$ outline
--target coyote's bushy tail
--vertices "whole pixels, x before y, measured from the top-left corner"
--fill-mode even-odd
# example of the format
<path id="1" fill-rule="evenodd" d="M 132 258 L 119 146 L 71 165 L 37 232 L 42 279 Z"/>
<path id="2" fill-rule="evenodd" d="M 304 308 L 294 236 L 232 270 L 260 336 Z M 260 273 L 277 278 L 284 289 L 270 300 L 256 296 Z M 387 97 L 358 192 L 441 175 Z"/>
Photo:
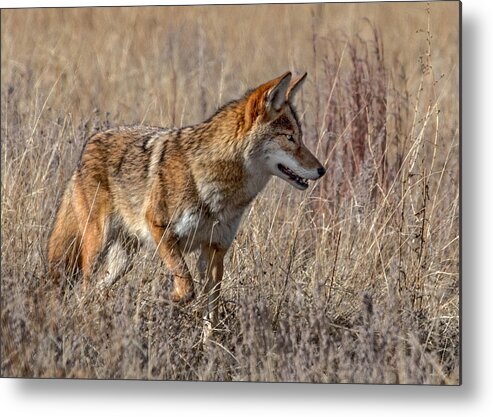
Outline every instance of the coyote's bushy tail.
<path id="1" fill-rule="evenodd" d="M 55 281 L 59 284 L 60 275 L 63 273 L 69 277 L 79 271 L 81 266 L 80 251 L 81 237 L 77 218 L 72 203 L 72 187 L 69 185 L 66 190 L 58 210 L 52 230 L 50 235 L 48 249 L 48 259 L 49 273 Z"/>

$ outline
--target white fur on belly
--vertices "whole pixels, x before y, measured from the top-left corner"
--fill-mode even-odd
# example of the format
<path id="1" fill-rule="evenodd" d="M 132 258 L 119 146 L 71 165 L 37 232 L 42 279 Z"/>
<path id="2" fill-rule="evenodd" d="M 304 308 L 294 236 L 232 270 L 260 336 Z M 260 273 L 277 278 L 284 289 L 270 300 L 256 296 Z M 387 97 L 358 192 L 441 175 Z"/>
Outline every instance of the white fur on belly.
<path id="1" fill-rule="evenodd" d="M 179 238 L 187 236 L 196 232 L 199 226 L 200 220 L 200 215 L 195 211 L 188 209 L 184 211 L 175 224 L 174 231 Z"/>

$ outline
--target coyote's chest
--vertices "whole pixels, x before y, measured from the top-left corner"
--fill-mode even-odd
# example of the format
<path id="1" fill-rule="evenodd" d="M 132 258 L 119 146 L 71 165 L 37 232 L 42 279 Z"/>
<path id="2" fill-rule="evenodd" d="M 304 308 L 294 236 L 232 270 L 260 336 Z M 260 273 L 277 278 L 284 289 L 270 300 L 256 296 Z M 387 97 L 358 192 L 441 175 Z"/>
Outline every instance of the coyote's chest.
<path id="1" fill-rule="evenodd" d="M 269 177 L 263 173 L 260 169 L 239 163 L 233 164 L 223 164 L 215 164 L 215 168 L 221 168 L 221 172 L 215 172 L 210 167 L 201 171 L 201 175 L 195 176 L 197 199 L 184 206 L 174 224 L 174 232 L 178 236 L 181 248 L 186 251 L 194 250 L 202 244 L 215 244 L 225 249 L 229 247 L 234 239 L 239 226 L 242 215 L 251 202 L 265 186 Z"/>
<path id="2" fill-rule="evenodd" d="M 186 252 L 197 249 L 202 244 L 214 244 L 226 249 L 230 246 L 236 234 L 243 213 L 249 202 L 234 193 L 229 192 L 217 184 L 208 184 L 202 186 L 199 190 L 200 199 L 195 204 L 184 209 L 174 223 L 174 231 L 179 240 L 181 249 Z"/>
<path id="3" fill-rule="evenodd" d="M 226 249 L 230 246 L 236 234 L 241 218 L 242 212 L 231 218 L 223 219 L 213 218 L 200 210 L 190 209 L 186 209 L 177 220 L 174 224 L 174 231 L 179 240 L 180 247 L 182 251 L 187 252 L 192 251 L 200 247 L 200 245 L 208 245 L 213 244 Z"/>

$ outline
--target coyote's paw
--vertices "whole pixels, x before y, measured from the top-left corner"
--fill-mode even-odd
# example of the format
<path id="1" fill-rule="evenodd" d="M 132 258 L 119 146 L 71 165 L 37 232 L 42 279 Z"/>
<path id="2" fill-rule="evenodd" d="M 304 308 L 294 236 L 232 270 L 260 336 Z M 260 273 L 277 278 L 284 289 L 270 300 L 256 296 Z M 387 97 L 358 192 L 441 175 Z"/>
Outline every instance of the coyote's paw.
<path id="1" fill-rule="evenodd" d="M 189 289 L 188 288 L 185 292 L 179 291 L 178 292 L 175 288 L 171 293 L 169 298 L 175 303 L 183 304 L 187 304 L 192 301 L 195 297 L 195 293 L 193 287 Z"/>

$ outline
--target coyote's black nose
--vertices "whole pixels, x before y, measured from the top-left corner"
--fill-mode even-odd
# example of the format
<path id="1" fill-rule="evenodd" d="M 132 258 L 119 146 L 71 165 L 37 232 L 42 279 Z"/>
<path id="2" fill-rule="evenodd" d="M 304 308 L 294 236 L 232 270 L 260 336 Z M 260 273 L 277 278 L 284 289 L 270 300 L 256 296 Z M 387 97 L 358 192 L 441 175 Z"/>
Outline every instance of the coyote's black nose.
<path id="1" fill-rule="evenodd" d="M 321 178 L 326 172 L 325 168 L 324 167 L 320 167 L 319 169 L 318 167 L 318 173 Z"/>

